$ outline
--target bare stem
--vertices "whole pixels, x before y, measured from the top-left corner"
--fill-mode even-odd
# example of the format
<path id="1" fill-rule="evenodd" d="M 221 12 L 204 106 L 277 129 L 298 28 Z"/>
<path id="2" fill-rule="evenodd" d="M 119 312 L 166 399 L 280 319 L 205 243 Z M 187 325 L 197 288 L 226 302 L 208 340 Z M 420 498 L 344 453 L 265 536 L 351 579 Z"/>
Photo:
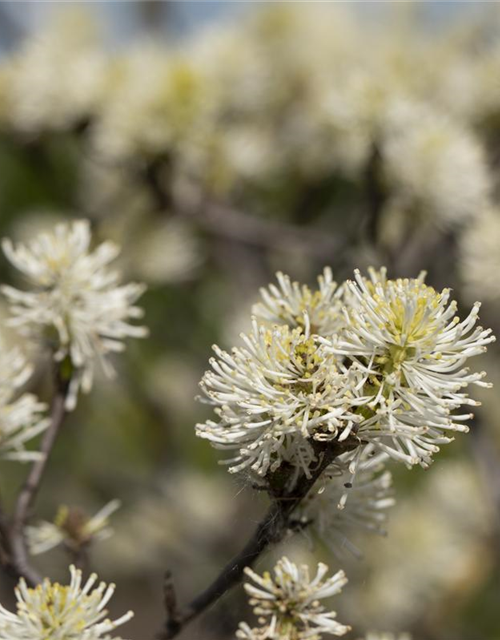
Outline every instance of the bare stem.
<path id="1" fill-rule="evenodd" d="M 71 562 L 76 568 L 81 570 L 85 573 L 90 573 L 90 564 L 89 543 L 85 543 L 76 548 L 67 548 L 67 550 L 71 560 Z"/>
<path id="2" fill-rule="evenodd" d="M 58 373 L 56 381 L 56 390 L 52 403 L 50 424 L 43 436 L 40 449 L 41 457 L 33 463 L 27 478 L 19 493 L 15 506 L 10 532 L 10 551 L 11 557 L 10 562 L 13 570 L 19 577 L 23 577 L 31 585 L 35 585 L 41 582 L 41 578 L 34 568 L 30 564 L 24 529 L 40 488 L 47 465 L 66 413 L 65 404 L 70 380 L 63 379 Z"/>
<path id="3" fill-rule="evenodd" d="M 292 527 L 291 518 L 296 509 L 329 464 L 340 454 L 357 446 L 359 442 L 346 441 L 342 443 L 330 443 L 320 451 L 318 465 L 309 477 L 303 475 L 291 491 L 283 490 L 276 490 L 272 491 L 274 498 L 266 514 L 245 546 L 223 569 L 211 585 L 202 592 L 185 608 L 181 610 L 176 609 L 175 598 L 169 598 L 169 605 L 167 609 L 167 618 L 164 627 L 158 635 L 158 640 L 170 640 L 178 635 L 188 623 L 197 617 L 225 593 L 242 580 L 245 567 L 251 566 L 268 547 L 281 541 Z M 169 590 L 171 593 L 173 588 L 169 575 Z"/>

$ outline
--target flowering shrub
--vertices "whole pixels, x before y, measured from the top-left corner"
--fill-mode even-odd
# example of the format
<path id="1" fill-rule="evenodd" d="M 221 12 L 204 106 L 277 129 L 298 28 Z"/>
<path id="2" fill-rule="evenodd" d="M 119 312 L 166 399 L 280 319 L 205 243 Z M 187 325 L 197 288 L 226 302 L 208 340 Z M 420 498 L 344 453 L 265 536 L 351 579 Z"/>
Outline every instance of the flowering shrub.
<path id="1" fill-rule="evenodd" d="M 489 390 L 498 373 L 494 343 L 500 288 L 497 274 L 499 238 L 498 157 L 500 98 L 496 80 L 500 63 L 494 19 L 431 35 L 399 16 L 395 28 L 380 28 L 339 6 L 271 5 L 168 49 L 157 40 L 108 53 L 88 20 L 68 12 L 0 60 L 0 232 L 3 262 L 0 266 L 0 570 L 8 581 L 1 587 L 0 640 L 111 640 L 122 623 L 127 637 L 145 639 L 163 616 L 157 639 L 167 640 L 188 632 L 190 622 L 206 614 L 191 639 L 312 640 L 335 636 L 373 640 L 409 640 L 406 629 L 415 637 L 497 637 L 496 613 L 485 615 L 497 566 L 499 471 L 495 397 Z M 127 599 L 136 615 L 107 616 L 114 585 L 97 584 L 93 568 L 121 583 L 118 610 Z M 248 598 L 251 612 L 219 602 L 230 589 Z M 344 567 L 329 573 L 322 555 Z M 55 582 L 70 566 L 70 585 Z M 230 472 L 216 475 L 216 459 Z M 163 579 L 163 613 L 158 610 Z"/>

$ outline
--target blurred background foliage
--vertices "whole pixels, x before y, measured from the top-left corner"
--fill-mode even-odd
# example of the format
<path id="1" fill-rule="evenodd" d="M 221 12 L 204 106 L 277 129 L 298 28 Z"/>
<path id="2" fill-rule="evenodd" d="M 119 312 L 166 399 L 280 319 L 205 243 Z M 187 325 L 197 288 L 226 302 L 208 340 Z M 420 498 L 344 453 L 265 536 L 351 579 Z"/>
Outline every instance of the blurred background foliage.
<path id="1" fill-rule="evenodd" d="M 0 235 L 24 240 L 60 219 L 90 218 L 97 240 L 111 238 L 123 246 L 120 265 L 127 277 L 148 283 L 143 300 L 150 339 L 129 345 L 114 381 L 101 380 L 67 420 L 36 514 L 50 521 L 61 503 L 94 512 L 115 497 L 123 506 L 113 517 L 114 536 L 90 549 L 91 564 L 105 579 L 117 582 L 116 611 L 131 607 L 137 614 L 124 633 L 133 640 L 151 637 L 163 619 L 161 590 L 163 570 L 173 569 L 182 602 L 191 598 L 242 545 L 265 507 L 265 498 L 217 465 L 219 456 L 194 434 L 194 424 L 209 414 L 194 398 L 214 342 L 229 348 L 249 323 L 250 306 L 277 269 L 310 283 L 327 263 L 341 281 L 356 267 L 388 265 L 391 277 L 415 276 L 424 268 L 433 287 L 451 286 L 464 311 L 476 298 L 484 302 L 482 319 L 499 333 L 500 259 L 499 159 L 500 155 L 500 16 L 497 4 L 475 3 L 465 8 L 453 3 L 188 3 L 100 3 L 88 5 L 14 2 L 0 5 Z M 302 558 L 318 557 L 344 569 L 351 579 L 337 607 L 359 636 L 368 628 L 411 631 L 418 640 L 493 640 L 500 638 L 499 607 L 500 547 L 500 404 L 495 390 L 486 393 L 471 433 L 440 454 L 430 471 L 394 469 L 398 506 L 392 511 L 387 538 L 361 537 L 362 561 L 341 552 L 337 559 L 299 535 L 293 542 Z M 241 590 L 235 590 L 182 635 L 187 640 L 233 639 L 238 621 L 248 615 Z M 0 474 L 2 496 L 10 502 L 26 472 L 22 465 L 4 462 Z M 36 561 L 51 577 L 65 579 L 68 557 L 57 549 Z M 500 360 L 495 346 L 481 364 L 493 382 L 500 382 Z M 47 398 L 47 364 L 40 361 L 33 388 Z M 14 276 L 2 257 L 0 279 L 11 283 Z M 2 602 L 8 603 L 10 584 L 2 584 Z"/>

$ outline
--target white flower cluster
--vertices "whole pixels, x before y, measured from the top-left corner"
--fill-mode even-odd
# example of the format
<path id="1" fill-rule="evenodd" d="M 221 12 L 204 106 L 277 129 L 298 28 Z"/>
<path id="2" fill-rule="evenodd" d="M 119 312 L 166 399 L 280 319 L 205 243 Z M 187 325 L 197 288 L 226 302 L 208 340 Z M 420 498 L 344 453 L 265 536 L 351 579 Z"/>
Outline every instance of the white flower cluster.
<path id="1" fill-rule="evenodd" d="M 110 632 L 120 625 L 131 619 L 134 613 L 130 612 L 113 621 L 107 618 L 108 611 L 105 607 L 113 595 L 115 588 L 113 584 L 107 585 L 103 582 L 94 588 L 98 575 L 92 574 L 82 586 L 82 572 L 70 566 L 71 580 L 68 586 L 52 583 L 47 579 L 40 585 L 35 588 L 28 588 L 23 578 L 16 589 L 17 613 L 12 613 L 0 605 L 0 637 L 10 640 L 67 640 L 71 639 L 86 640 L 111 640 Z"/>
<path id="2" fill-rule="evenodd" d="M 197 427 L 197 434 L 212 441 L 219 448 L 238 449 L 238 455 L 230 461 L 232 473 L 249 467 L 261 476 L 274 471 L 285 461 L 300 469 L 307 475 L 315 458 L 313 442 L 341 438 L 344 432 L 350 432 L 358 418 L 344 398 L 348 375 L 338 369 L 336 356 L 319 352 L 314 338 L 298 328 L 292 329 L 285 325 L 269 328 L 254 319 L 252 334 L 244 336 L 245 348 L 234 348 L 231 354 L 214 347 L 217 357 L 210 360 L 213 370 L 206 373 L 202 382 L 202 388 L 210 402 L 215 404 L 219 422 L 210 421 Z"/>
<path id="3" fill-rule="evenodd" d="M 347 582 L 344 572 L 340 571 L 325 580 L 329 568 L 320 562 L 315 578 L 310 579 L 308 565 L 297 566 L 285 556 L 275 565 L 273 577 L 267 572 L 260 576 L 247 567 L 245 572 L 252 582 L 245 583 L 244 587 L 250 598 L 250 604 L 258 617 L 259 627 L 253 628 L 241 622 L 236 637 L 246 640 L 321 640 L 324 634 L 342 636 L 351 629 L 337 621 L 335 612 L 327 610 L 321 601 L 338 594 Z"/>
<path id="4" fill-rule="evenodd" d="M 388 280 L 383 269 L 378 272 L 371 270 L 368 279 L 356 271 L 355 281 L 347 281 L 337 297 L 326 271 L 316 292 L 291 284 L 285 276 L 279 275 L 280 289 L 275 287 L 263 292 L 263 303 L 256 306 L 252 332 L 242 337 L 245 346 L 234 348 L 230 353 L 214 347 L 216 355 L 201 384 L 206 400 L 214 407 L 219 420 L 197 425 L 197 435 L 211 441 L 216 447 L 237 452 L 229 462 L 232 473 L 248 469 L 262 477 L 274 472 L 286 461 L 308 477 L 318 449 L 330 442 L 354 442 L 358 447 L 347 457 L 351 474 L 359 467 L 367 446 L 409 466 L 417 464 L 427 467 L 440 445 L 451 441 L 450 432 L 468 430 L 465 424 L 471 412 L 457 413 L 460 407 L 478 404 L 464 392 L 470 384 L 486 386 L 483 373 L 470 373 L 465 366 L 468 359 L 483 352 L 494 339 L 490 331 L 476 326 L 479 308 L 477 302 L 463 322 L 456 316 L 456 303 L 450 300 L 450 290 L 439 292 L 424 284 L 424 273 L 416 279 Z"/>
<path id="5" fill-rule="evenodd" d="M 344 365 L 362 372 L 364 376 L 363 395 L 366 401 L 363 406 L 363 420 L 356 431 L 360 438 L 371 442 L 395 459 L 413 465 L 428 466 L 440 445 L 450 442 L 449 431 L 468 431 L 465 421 L 472 417 L 470 413 L 453 414 L 459 407 L 478 405 L 463 391 L 471 384 L 490 386 L 483 381 L 485 373 L 472 373 L 464 366 L 468 358 L 483 353 L 487 345 L 495 339 L 490 330 L 476 327 L 480 304 L 476 303 L 463 322 L 456 314 L 458 304 L 450 299 L 450 290 L 439 292 L 424 284 L 424 272 L 416 279 L 388 280 L 383 268 L 379 273 L 371 269 L 369 279 L 356 272 L 354 282 L 347 283 L 346 295 L 345 326 L 338 335 L 322 340 L 329 352 L 343 358 Z"/>
<path id="6" fill-rule="evenodd" d="M 3 239 L 2 246 L 5 254 L 9 260 L 25 277 L 32 286 L 31 290 L 20 290 L 6 285 L 1 289 L 9 301 L 11 316 L 9 323 L 23 335 L 37 342 L 44 341 L 52 347 L 55 360 L 60 363 L 68 357 L 74 370 L 67 408 L 75 407 L 79 387 L 87 393 L 92 385 L 96 362 L 101 365 L 106 374 L 113 374 L 113 369 L 107 358 L 108 354 L 124 350 L 123 340 L 128 337 L 142 337 L 146 335 L 145 328 L 132 325 L 129 321 L 142 317 L 142 310 L 134 304 L 145 288 L 139 284 L 120 285 L 120 273 L 108 269 L 109 263 L 115 259 L 120 250 L 113 243 L 105 242 L 94 250 L 90 250 L 91 234 L 89 222 L 81 220 L 70 224 L 58 224 L 52 232 L 43 233 L 27 244 L 14 245 L 9 239 Z"/>
<path id="7" fill-rule="evenodd" d="M 213 370 L 206 373 L 201 384 L 208 401 L 216 406 L 219 422 L 210 421 L 197 425 L 197 434 L 223 449 L 238 449 L 238 454 L 231 462 L 230 472 L 236 472 L 248 468 L 262 476 L 277 469 L 285 460 L 307 475 L 315 456 L 311 439 L 320 440 L 339 438 L 358 418 L 345 401 L 346 373 L 337 367 L 338 357 L 325 355 L 311 331 L 334 329 L 341 317 L 341 305 L 337 287 L 328 268 L 319 280 L 319 289 L 313 292 L 306 286 L 300 286 L 282 274 L 278 274 L 279 289 L 275 285 L 261 291 L 263 301 L 255 306 L 251 334 L 242 336 L 246 347 L 233 349 L 231 354 L 214 347 L 218 359 L 212 358 L 210 362 Z"/>
<path id="8" fill-rule="evenodd" d="M 299 327 L 307 334 L 329 335 L 335 333 L 342 325 L 342 290 L 333 279 L 333 275 L 331 269 L 327 267 L 318 278 L 318 289 L 313 291 L 309 286 L 290 281 L 290 277 L 280 272 L 276 274 L 278 285 L 270 284 L 268 289 L 264 288 L 260 290 L 262 301 L 254 305 L 253 312 L 260 321 L 265 321 L 272 325 L 286 325 L 292 328 Z"/>
<path id="9" fill-rule="evenodd" d="M 37 458 L 40 454 L 36 452 L 25 450 L 25 443 L 33 438 L 45 429 L 49 422 L 44 413 L 46 406 L 31 393 L 21 393 L 22 388 L 31 375 L 32 370 L 21 351 L 17 347 L 7 348 L 5 339 L 0 336 L 0 457 L 9 459 L 27 461 Z"/>
<path id="10" fill-rule="evenodd" d="M 29 550 L 32 555 L 42 554 L 64 543 L 71 549 L 77 551 L 93 542 L 103 540 L 111 536 L 113 531 L 109 524 L 109 518 L 120 506 L 120 501 L 115 499 L 111 501 L 100 510 L 92 517 L 88 517 L 84 512 L 78 509 L 70 509 L 64 505 L 60 507 L 53 522 L 43 521 L 34 526 L 26 526 L 26 534 Z"/>

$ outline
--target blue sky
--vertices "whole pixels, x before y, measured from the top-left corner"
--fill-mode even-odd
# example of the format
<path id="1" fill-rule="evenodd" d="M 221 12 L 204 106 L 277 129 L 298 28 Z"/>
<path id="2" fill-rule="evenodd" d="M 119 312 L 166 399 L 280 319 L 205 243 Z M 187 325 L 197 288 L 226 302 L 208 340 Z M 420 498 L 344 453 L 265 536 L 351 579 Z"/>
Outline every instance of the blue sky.
<path id="1" fill-rule="evenodd" d="M 0 35 L 0 44 L 4 50 L 16 42 L 16 32 L 23 33 L 36 31 L 50 16 L 53 11 L 62 9 L 66 5 L 81 5 L 96 15 L 103 28 L 103 32 L 110 43 L 119 44 L 130 40 L 145 30 L 144 26 L 147 22 L 147 7 L 145 1 L 69 2 L 55 2 L 11 0 L 0 4 L 0 28 L 4 22 Z M 192 34 L 197 28 L 229 18 L 234 14 L 254 9 L 264 3 L 251 0 L 244 2 L 229 0 L 223 2 L 216 0 L 195 1 L 181 0 L 177 2 L 161 3 L 157 11 L 150 20 L 158 32 L 178 36 L 188 33 Z M 487 9 L 488 2 L 457 2 L 446 0 L 441 2 L 431 1 L 422 3 L 430 23 L 440 23 L 449 21 L 459 12 L 467 10 L 481 11 Z M 369 0 L 365 2 L 355 2 L 357 9 L 369 13 L 389 4 Z"/>

